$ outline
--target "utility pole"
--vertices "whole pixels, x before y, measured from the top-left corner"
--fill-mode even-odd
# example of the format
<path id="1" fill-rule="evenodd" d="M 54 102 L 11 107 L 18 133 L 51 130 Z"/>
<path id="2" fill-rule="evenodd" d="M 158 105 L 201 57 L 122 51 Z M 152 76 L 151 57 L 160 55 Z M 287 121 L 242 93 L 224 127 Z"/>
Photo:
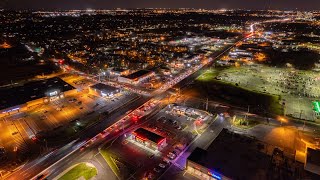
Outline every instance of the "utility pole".
<path id="1" fill-rule="evenodd" d="M 248 105 L 247 115 L 246 113 L 245 118 L 245 122 L 247 119 L 247 117 L 250 109 L 250 105 Z"/>
<path id="2" fill-rule="evenodd" d="M 47 141 L 48 140 L 44 139 L 46 151 L 48 151 L 48 148 Z"/>
<path id="3" fill-rule="evenodd" d="M 208 111 L 208 98 L 206 98 L 206 111 Z"/>

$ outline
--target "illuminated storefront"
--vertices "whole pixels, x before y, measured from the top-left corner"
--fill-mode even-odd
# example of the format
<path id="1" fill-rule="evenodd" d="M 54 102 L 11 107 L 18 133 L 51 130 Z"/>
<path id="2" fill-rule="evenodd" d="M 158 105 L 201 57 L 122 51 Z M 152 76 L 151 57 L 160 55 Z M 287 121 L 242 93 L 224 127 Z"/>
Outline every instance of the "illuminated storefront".
<path id="1" fill-rule="evenodd" d="M 105 97 L 112 97 L 117 94 L 121 92 L 120 89 L 101 83 L 99 83 L 94 85 L 89 88 L 90 93 L 98 96 Z"/>
<path id="2" fill-rule="evenodd" d="M 70 95 L 74 95 L 77 91 L 74 87 L 57 77 L 53 77 L 55 78 L 51 78 L 39 81 L 35 81 L 27 83 L 22 86 L 18 86 L 6 89 L 0 91 L 0 116 L 3 115 L 3 116 L 8 115 L 26 110 L 31 107 L 44 103 L 46 103 L 60 99 Z"/>
<path id="3" fill-rule="evenodd" d="M 150 131 L 143 128 L 140 128 L 131 133 L 130 138 L 143 145 L 153 150 L 160 150 L 164 147 L 166 146 L 166 138 L 159 135 L 155 133 Z"/>
<path id="4" fill-rule="evenodd" d="M 215 180 L 226 179 L 230 179 L 226 177 L 222 177 L 222 175 L 215 171 L 209 169 L 196 163 L 197 162 L 193 162 L 193 160 L 188 158 L 187 161 L 186 168 L 187 166 L 187 172 L 200 179 L 205 180 Z M 193 155 L 198 154 L 205 154 L 206 152 L 206 151 L 199 148 L 196 148 L 193 153 Z"/>

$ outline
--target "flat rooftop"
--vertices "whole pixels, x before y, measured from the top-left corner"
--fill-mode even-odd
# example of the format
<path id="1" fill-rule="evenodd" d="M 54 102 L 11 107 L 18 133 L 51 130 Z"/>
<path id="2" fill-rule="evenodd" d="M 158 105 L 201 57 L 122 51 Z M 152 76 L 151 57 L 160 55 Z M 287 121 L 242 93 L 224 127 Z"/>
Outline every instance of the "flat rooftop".
<path id="1" fill-rule="evenodd" d="M 121 72 L 127 71 L 129 69 L 117 68 L 119 67 L 114 67 L 112 70 L 112 71 Z"/>
<path id="2" fill-rule="evenodd" d="M 147 139 L 157 144 L 163 140 L 164 138 L 165 140 L 165 138 L 155 133 L 150 131 L 143 128 L 139 128 L 133 132 L 134 135 L 135 133 L 135 135 L 140 137 L 142 139 Z"/>
<path id="3" fill-rule="evenodd" d="M 149 73 L 151 73 L 151 71 L 145 70 L 141 70 L 137 71 L 133 73 L 126 76 L 122 76 L 128 79 L 133 79 L 131 80 L 138 78 L 139 78 L 148 74 Z"/>
<path id="4" fill-rule="evenodd" d="M 27 102 L 41 98 L 46 97 L 50 91 L 51 92 L 56 91 L 63 92 L 71 90 L 75 88 L 61 79 L 57 77 L 53 77 L 55 78 L 50 78 L 45 80 L 37 81 L 30 82 L 25 84 L 22 86 L 18 86 L 10 88 L 0 89 L 0 109 L 4 109 L 15 106 L 27 103 Z"/>
<path id="5" fill-rule="evenodd" d="M 318 149 L 313 149 L 308 147 L 307 150 L 307 156 L 305 165 L 304 169 L 315 174 L 316 175 L 320 175 L 320 150 Z M 319 179 L 319 176 L 316 178 Z"/>
<path id="6" fill-rule="evenodd" d="M 117 88 L 109 85 L 108 85 L 101 83 L 100 83 L 90 86 L 91 88 L 99 90 L 103 92 L 108 93 L 114 92 L 120 89 Z"/>
<path id="7" fill-rule="evenodd" d="M 307 148 L 307 163 L 311 163 L 315 165 L 320 166 L 320 150 L 316 150 L 311 148 Z"/>
<path id="8" fill-rule="evenodd" d="M 200 165 L 225 176 L 232 179 L 265 179 L 267 172 L 269 164 L 271 157 L 258 150 L 261 146 L 260 142 L 249 137 L 244 136 L 231 132 L 226 129 L 223 129 L 218 136 L 206 150 L 200 149 L 202 148 L 197 148 L 192 152 L 188 158 L 188 160 Z"/>

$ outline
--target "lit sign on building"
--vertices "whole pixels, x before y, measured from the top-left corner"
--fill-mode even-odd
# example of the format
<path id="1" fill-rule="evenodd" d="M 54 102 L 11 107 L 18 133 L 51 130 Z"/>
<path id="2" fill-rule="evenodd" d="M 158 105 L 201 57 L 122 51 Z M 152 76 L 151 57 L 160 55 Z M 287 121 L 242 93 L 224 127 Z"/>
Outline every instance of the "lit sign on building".
<path id="1" fill-rule="evenodd" d="M 13 111 L 19 110 L 21 108 L 16 108 L 12 109 L 2 112 L 3 113 L 9 113 Z"/>
<path id="2" fill-rule="evenodd" d="M 209 175 L 214 178 L 220 180 L 221 178 L 221 176 L 213 172 L 210 172 L 209 170 L 208 175 Z"/>
<path id="3" fill-rule="evenodd" d="M 52 91 L 54 92 L 50 92 L 49 95 L 50 96 L 54 96 L 58 95 L 58 91 Z"/>
<path id="4" fill-rule="evenodd" d="M 311 103 L 313 103 L 313 110 L 318 113 L 320 113 L 320 102 L 319 101 L 315 101 Z"/>

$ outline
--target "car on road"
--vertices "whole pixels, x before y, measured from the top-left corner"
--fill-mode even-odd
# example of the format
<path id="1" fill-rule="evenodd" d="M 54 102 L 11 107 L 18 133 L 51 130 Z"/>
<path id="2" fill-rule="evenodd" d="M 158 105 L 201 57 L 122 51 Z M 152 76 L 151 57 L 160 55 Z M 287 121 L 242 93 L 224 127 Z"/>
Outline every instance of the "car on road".
<path id="1" fill-rule="evenodd" d="M 171 152 L 170 151 L 168 155 L 167 153 L 167 157 L 172 160 L 174 160 L 176 158 L 176 154 L 175 154 Z"/>
<path id="2" fill-rule="evenodd" d="M 87 142 L 85 145 L 81 146 L 80 151 L 82 151 L 86 148 L 90 146 L 89 142 L 88 144 Z"/>
<path id="3" fill-rule="evenodd" d="M 47 178 L 46 179 L 47 175 L 48 174 L 42 174 L 38 176 L 37 175 L 36 180 L 46 180 Z"/>
<path id="4" fill-rule="evenodd" d="M 37 139 L 38 138 L 34 135 L 31 135 L 30 138 L 31 140 L 36 141 Z"/>
<path id="5" fill-rule="evenodd" d="M 150 179 L 154 179 L 155 177 L 156 176 L 152 173 L 149 173 L 147 177 Z"/>
<path id="6" fill-rule="evenodd" d="M 149 180 L 150 179 L 154 179 L 155 177 L 154 173 L 152 171 L 150 172 L 145 173 L 145 175 L 143 179 Z"/>
<path id="7" fill-rule="evenodd" d="M 166 159 L 168 158 L 163 158 L 163 162 L 169 165 L 171 163 L 170 160 Z"/>
<path id="8" fill-rule="evenodd" d="M 162 170 L 156 167 L 152 170 L 158 173 Z"/>
<path id="9" fill-rule="evenodd" d="M 161 164 L 160 162 L 158 166 L 164 169 L 165 168 L 170 164 L 164 161 L 161 162 Z"/>
<path id="10" fill-rule="evenodd" d="M 108 133 L 104 131 L 100 133 L 99 132 L 100 137 L 104 138 L 105 137 L 109 134 L 110 133 Z"/>

